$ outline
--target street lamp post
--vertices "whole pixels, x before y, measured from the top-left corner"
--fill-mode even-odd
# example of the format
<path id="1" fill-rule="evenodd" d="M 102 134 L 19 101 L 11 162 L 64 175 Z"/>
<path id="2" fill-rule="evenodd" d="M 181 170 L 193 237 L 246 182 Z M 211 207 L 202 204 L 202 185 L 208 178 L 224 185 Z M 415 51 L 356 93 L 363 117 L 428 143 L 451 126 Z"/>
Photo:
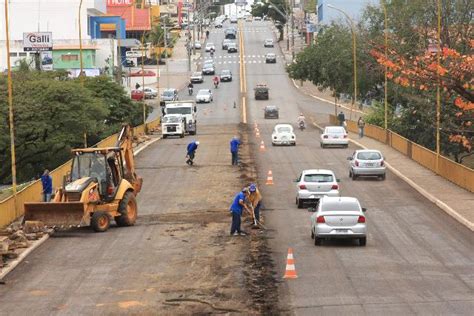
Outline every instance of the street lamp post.
<path id="1" fill-rule="evenodd" d="M 354 22 L 346 12 L 338 8 L 337 8 L 330 4 L 328 4 L 328 7 L 338 11 L 342 13 L 350 23 L 351 31 L 352 35 L 353 53 L 353 63 L 354 85 L 354 93 L 353 100 L 350 113 L 350 119 L 351 119 L 354 106 L 356 104 L 357 96 L 357 69 L 356 48 L 356 37 L 355 26 Z"/>
<path id="2" fill-rule="evenodd" d="M 83 70 L 83 54 L 82 47 L 83 49 L 82 42 L 82 38 L 81 19 L 81 13 L 83 0 L 80 0 L 78 16 L 78 21 L 79 37 L 79 41 L 80 59 L 80 71 L 79 75 L 81 78 L 81 83 L 83 84 L 82 76 Z"/>
<path id="3" fill-rule="evenodd" d="M 441 0 L 437 0 L 437 87 L 436 96 L 437 100 L 436 109 L 436 171 L 439 172 L 439 167 L 440 145 L 440 122 L 441 100 L 441 93 L 440 88 L 441 84 L 439 71 L 440 65 L 441 43 Z"/>
<path id="4" fill-rule="evenodd" d="M 10 134 L 11 156 L 11 165 L 12 187 L 13 195 L 16 211 L 16 196 L 17 192 L 16 169 L 16 155 L 15 146 L 14 123 L 13 101 L 12 88 L 11 66 L 10 57 L 10 48 L 9 27 L 8 4 L 8 0 L 5 0 L 4 8 L 5 20 L 6 45 L 7 73 L 8 104 L 9 108 L 9 128 Z"/>

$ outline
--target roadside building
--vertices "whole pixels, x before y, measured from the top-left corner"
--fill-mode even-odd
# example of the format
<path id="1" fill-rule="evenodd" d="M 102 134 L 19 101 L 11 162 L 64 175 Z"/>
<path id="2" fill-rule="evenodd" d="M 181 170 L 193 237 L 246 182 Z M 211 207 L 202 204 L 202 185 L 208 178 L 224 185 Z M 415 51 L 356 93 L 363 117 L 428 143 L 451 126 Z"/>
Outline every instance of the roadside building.
<path id="1" fill-rule="evenodd" d="M 346 12 L 350 17 L 356 21 L 358 21 L 365 8 L 368 4 L 379 4 L 378 0 L 318 0 L 317 3 L 317 7 L 318 23 L 324 25 L 330 24 L 333 21 L 344 19 L 344 15 L 340 12 L 331 8 L 327 5 L 331 5 Z"/>

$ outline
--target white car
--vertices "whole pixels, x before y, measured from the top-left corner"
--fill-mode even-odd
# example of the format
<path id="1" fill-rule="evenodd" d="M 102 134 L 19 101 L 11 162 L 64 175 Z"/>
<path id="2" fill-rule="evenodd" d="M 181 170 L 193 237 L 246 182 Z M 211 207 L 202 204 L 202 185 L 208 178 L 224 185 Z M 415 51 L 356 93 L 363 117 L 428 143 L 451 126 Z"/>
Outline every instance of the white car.
<path id="1" fill-rule="evenodd" d="M 212 48 L 215 52 L 216 49 L 214 44 L 209 42 L 208 42 L 205 47 L 205 51 L 208 52 L 212 51 L 211 50 Z"/>
<path id="2" fill-rule="evenodd" d="M 190 81 L 193 83 L 203 83 L 204 79 L 203 80 L 203 76 L 201 72 L 193 72 L 193 73 L 190 78 Z"/>
<path id="3" fill-rule="evenodd" d="M 158 91 L 155 89 L 150 87 L 146 87 L 142 90 L 144 90 L 145 98 L 151 98 L 149 99 L 156 98 L 158 95 Z"/>
<path id="4" fill-rule="evenodd" d="M 254 21 L 260 21 L 263 19 L 261 17 L 257 16 L 255 16 L 254 19 Z"/>
<path id="5" fill-rule="evenodd" d="M 212 93 L 210 89 L 202 89 L 200 90 L 199 90 L 196 96 L 196 103 L 209 103 L 213 101 L 213 97 Z"/>
<path id="6" fill-rule="evenodd" d="M 272 133 L 272 144 L 273 146 L 278 145 L 292 145 L 292 146 L 296 145 L 296 137 L 293 128 L 294 127 L 290 124 L 276 124 Z"/>
<path id="7" fill-rule="evenodd" d="M 376 176 L 384 180 L 386 176 L 386 167 L 384 162 L 384 158 L 381 152 L 377 150 L 367 149 L 362 150 L 357 150 L 348 158 L 349 162 L 349 177 L 355 180 L 360 176 Z"/>
<path id="8" fill-rule="evenodd" d="M 264 47 L 274 47 L 274 43 L 273 39 L 265 39 L 264 43 Z"/>
<path id="9" fill-rule="evenodd" d="M 163 139 L 167 138 L 169 136 L 178 136 L 183 139 L 185 132 L 185 119 L 183 115 L 181 114 L 166 114 L 162 119 L 161 123 L 162 135 Z"/>
<path id="10" fill-rule="evenodd" d="M 202 47 L 202 45 L 199 41 L 195 41 L 194 46 L 195 49 L 201 49 Z"/>
<path id="11" fill-rule="evenodd" d="M 362 208 L 358 200 L 353 197 L 323 197 L 316 211 L 311 217 L 311 237 L 314 238 L 314 243 L 318 246 L 322 244 L 322 240 L 335 238 L 350 239 L 358 239 L 360 246 L 365 246 L 367 240 L 366 209 Z"/>
<path id="12" fill-rule="evenodd" d="M 326 196 L 338 197 L 340 195 L 338 181 L 333 171 L 324 169 L 309 169 L 307 170 L 303 170 L 297 179 L 295 180 L 296 184 L 296 203 L 299 209 L 308 204 L 312 206 L 319 204 L 320 199 Z"/>
<path id="13" fill-rule="evenodd" d="M 347 148 L 349 144 L 348 134 L 347 133 L 344 127 L 340 126 L 329 126 L 325 127 L 324 131 L 321 135 L 320 146 L 323 148 L 327 146 L 341 146 Z"/>

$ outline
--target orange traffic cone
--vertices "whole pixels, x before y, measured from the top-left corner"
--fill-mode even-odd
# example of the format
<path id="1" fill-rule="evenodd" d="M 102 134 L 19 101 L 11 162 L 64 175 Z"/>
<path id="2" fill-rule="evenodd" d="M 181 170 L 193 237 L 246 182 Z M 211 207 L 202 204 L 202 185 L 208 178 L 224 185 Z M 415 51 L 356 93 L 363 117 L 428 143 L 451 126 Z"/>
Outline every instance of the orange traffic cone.
<path id="1" fill-rule="evenodd" d="M 260 146 L 260 150 L 262 151 L 265 151 L 265 147 L 264 142 L 262 139 Z"/>
<path id="2" fill-rule="evenodd" d="M 275 184 L 273 182 L 273 177 L 272 172 L 270 169 L 268 172 L 266 183 L 266 185 L 271 185 Z"/>
<path id="3" fill-rule="evenodd" d="M 283 277 L 285 279 L 292 279 L 297 278 L 297 276 L 294 261 L 293 253 L 292 248 L 289 248 L 288 251 L 286 267 L 285 274 Z"/>

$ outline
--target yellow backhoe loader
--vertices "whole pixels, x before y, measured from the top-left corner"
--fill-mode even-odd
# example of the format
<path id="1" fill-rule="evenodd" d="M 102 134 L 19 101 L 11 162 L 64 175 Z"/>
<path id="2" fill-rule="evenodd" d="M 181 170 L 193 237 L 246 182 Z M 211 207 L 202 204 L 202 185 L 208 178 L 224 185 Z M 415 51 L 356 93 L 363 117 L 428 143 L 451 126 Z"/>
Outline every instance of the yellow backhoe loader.
<path id="1" fill-rule="evenodd" d="M 115 147 L 72 149 L 73 159 L 70 173 L 66 176 L 62 187 L 56 191 L 52 203 L 24 203 L 24 221 L 41 221 L 47 226 L 53 226 L 57 228 L 75 226 L 90 226 L 97 232 L 105 232 L 108 228 L 113 217 L 118 226 L 134 226 L 137 216 L 137 207 L 136 196 L 141 189 L 143 179 L 136 175 L 132 145 L 132 134 L 130 125 L 124 125 L 120 133 Z"/>

